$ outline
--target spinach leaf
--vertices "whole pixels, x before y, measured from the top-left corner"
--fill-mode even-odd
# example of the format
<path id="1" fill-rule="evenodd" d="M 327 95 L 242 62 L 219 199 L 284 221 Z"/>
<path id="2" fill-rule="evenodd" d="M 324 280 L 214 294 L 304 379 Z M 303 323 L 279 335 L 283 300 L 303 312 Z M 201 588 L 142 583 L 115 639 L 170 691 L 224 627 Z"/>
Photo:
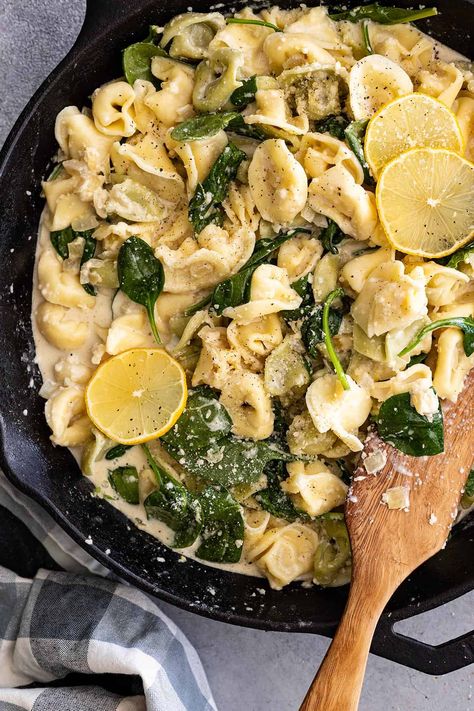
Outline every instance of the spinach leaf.
<path id="1" fill-rule="evenodd" d="M 227 130 L 236 134 L 250 138 L 255 140 L 262 141 L 269 137 L 263 128 L 257 125 L 249 124 L 245 123 L 244 117 L 240 114 L 228 124 Z"/>
<path id="2" fill-rule="evenodd" d="M 336 288 L 328 295 L 324 303 L 322 317 L 322 328 L 324 335 L 324 340 L 328 354 L 334 368 L 334 370 L 342 385 L 345 390 L 350 390 L 350 386 L 334 347 L 332 341 L 332 334 L 330 320 L 330 307 L 334 300 L 344 296 L 344 292 L 342 288 Z"/>
<path id="3" fill-rule="evenodd" d="M 241 86 L 234 90 L 230 97 L 230 102 L 235 106 L 239 108 L 244 108 L 255 99 L 255 95 L 258 89 L 257 82 L 257 74 L 242 82 Z"/>
<path id="4" fill-rule="evenodd" d="M 283 30 L 271 23 L 262 20 L 250 19 L 239 18 L 229 17 L 231 18 L 226 18 L 227 24 L 241 24 L 254 25 L 266 27 L 272 29 L 276 32 L 282 32 Z"/>
<path id="5" fill-rule="evenodd" d="M 270 479 L 269 474 L 267 474 L 268 484 L 267 488 L 257 493 L 254 497 L 260 504 L 265 511 L 278 518 L 283 518 L 290 522 L 298 520 L 308 520 L 309 518 L 305 512 L 297 509 L 289 495 L 280 488 L 280 476 L 274 474 L 275 478 Z M 280 470 L 279 462 L 276 464 Z"/>
<path id="6" fill-rule="evenodd" d="M 154 255 L 153 251 L 145 241 L 137 237 L 132 236 L 124 242 L 119 252 L 117 264 L 118 277 L 121 290 L 133 301 L 142 305 L 146 308 L 152 332 L 158 344 L 162 344 L 156 325 L 154 311 L 156 300 L 163 290 L 165 277 L 162 264 Z"/>
<path id="7" fill-rule="evenodd" d="M 349 121 L 344 114 L 337 114 L 339 115 L 332 114 L 316 122 L 315 127 L 315 131 L 321 133 L 327 133 L 340 140 L 345 140 L 345 130 L 349 123 Z"/>
<path id="8" fill-rule="evenodd" d="M 47 182 L 51 182 L 57 179 L 62 171 L 63 161 L 61 161 L 55 165 L 51 172 L 47 178 Z"/>
<path id="9" fill-rule="evenodd" d="M 325 251 L 334 254 L 338 254 L 338 249 L 336 245 L 340 243 L 344 238 L 344 233 L 332 219 L 328 218 L 328 226 L 321 231 L 319 238 Z"/>
<path id="10" fill-rule="evenodd" d="M 69 244 L 79 237 L 84 238 L 84 248 L 80 263 L 81 268 L 85 262 L 94 257 L 97 242 L 92 236 L 93 230 L 81 231 L 76 231 L 70 226 L 62 230 L 51 232 L 50 237 L 51 242 L 55 250 L 63 260 L 69 258 Z M 84 284 L 83 287 L 85 291 L 91 295 L 95 295 L 95 288 L 90 284 Z"/>
<path id="11" fill-rule="evenodd" d="M 146 39 L 141 42 L 135 43 L 129 46 L 123 51 L 122 60 L 123 69 L 127 82 L 133 86 L 134 82 L 138 79 L 150 81 L 159 89 L 161 82 L 151 73 L 151 59 L 156 56 L 168 57 L 167 53 L 160 47 L 153 43 L 157 33 L 151 26 L 150 33 Z"/>
<path id="12" fill-rule="evenodd" d="M 246 154 L 230 142 L 223 151 L 212 167 L 208 175 L 203 182 L 198 184 L 194 195 L 190 201 L 188 210 L 189 218 L 196 232 L 200 233 L 209 223 L 222 224 L 224 214 L 221 204 L 227 194 L 230 182 L 235 178 L 240 163 L 246 158 Z"/>
<path id="13" fill-rule="evenodd" d="M 221 130 L 226 128 L 233 120 L 240 116 L 238 112 L 227 112 L 203 114 L 187 120 L 181 123 L 172 130 L 171 135 L 173 139 L 181 142 L 192 141 L 212 137 Z"/>
<path id="14" fill-rule="evenodd" d="M 412 366 L 421 363 L 423 363 L 426 359 L 428 355 L 427 353 L 421 353 L 415 356 L 412 356 L 407 366 L 407 369 Z"/>
<path id="15" fill-rule="evenodd" d="M 444 451 L 444 436 L 443 417 L 441 408 L 430 418 L 419 414 L 411 404 L 409 393 L 402 393 L 388 398 L 382 405 L 376 420 L 379 435 L 382 439 L 408 455 L 415 456 L 435 455 Z"/>
<path id="16" fill-rule="evenodd" d="M 474 257 L 474 241 L 462 247 L 453 253 L 449 258 L 446 264 L 447 267 L 454 268 L 458 268 L 458 265 L 462 262 L 466 262 L 471 255 Z"/>
<path id="17" fill-rule="evenodd" d="M 251 278 L 256 268 L 267 260 L 269 256 L 285 242 L 298 233 L 311 233 L 311 230 L 304 228 L 296 228 L 286 232 L 282 232 L 273 238 L 263 238 L 257 241 L 252 255 L 236 274 L 220 283 L 216 286 L 211 294 L 187 309 L 184 315 L 189 316 L 211 304 L 216 314 L 221 314 L 225 308 L 231 306 L 235 307 L 247 301 L 249 293 Z"/>
<path id="18" fill-rule="evenodd" d="M 317 346 L 325 340 L 325 335 L 323 327 L 323 312 L 324 308 L 322 304 L 317 304 L 304 316 L 301 328 L 301 337 L 308 353 L 314 358 L 318 357 L 319 353 Z M 338 334 L 342 321 L 342 316 L 341 312 L 335 309 L 329 309 L 328 318 L 329 335 L 334 336 Z"/>
<path id="19" fill-rule="evenodd" d="M 471 498 L 474 497 L 474 469 L 471 469 L 466 482 L 464 492 L 464 496 Z"/>
<path id="20" fill-rule="evenodd" d="M 107 451 L 105 455 L 105 459 L 109 461 L 116 459 L 124 455 L 126 451 L 128 451 L 131 447 L 131 445 L 118 444 Z"/>
<path id="21" fill-rule="evenodd" d="M 265 467 L 272 460 L 294 461 L 294 457 L 276 445 L 263 440 L 257 442 L 246 440 L 241 440 L 231 434 L 214 443 L 208 450 L 186 451 L 181 458 L 181 450 L 173 450 L 166 444 L 169 453 L 181 462 L 186 469 L 197 477 L 210 482 L 216 483 L 228 488 L 240 484 L 257 482 Z"/>
<path id="22" fill-rule="evenodd" d="M 463 331 L 463 344 L 465 353 L 468 357 L 474 353 L 474 319 L 471 317 L 453 317 L 437 320 L 427 325 L 419 331 L 406 347 L 398 354 L 400 357 L 407 354 L 420 343 L 427 334 L 440 328 L 453 327 L 457 327 Z"/>
<path id="23" fill-rule="evenodd" d="M 169 454 L 191 473 L 201 480 L 218 484 L 228 488 L 243 483 L 252 483 L 258 480 L 269 461 L 276 460 L 291 461 L 295 458 L 276 442 L 269 440 L 264 440 L 256 442 L 239 439 L 229 433 L 230 417 L 211 391 L 200 390 L 197 395 L 190 397 L 190 406 L 186 407 L 178 422 L 160 441 Z M 199 449 L 195 444 L 205 442 Z M 184 417 L 181 427 L 178 425 Z"/>
<path id="24" fill-rule="evenodd" d="M 190 392 L 185 409 L 173 428 L 160 439 L 162 443 L 170 442 L 174 448 L 193 449 L 202 449 L 208 447 L 217 440 L 230 433 L 232 421 L 225 408 L 219 401 L 211 389 L 204 387 L 198 387 Z"/>
<path id="25" fill-rule="evenodd" d="M 133 466 L 123 466 L 113 470 L 109 470 L 108 479 L 114 490 L 129 504 L 139 504 L 138 474 L 137 469 Z"/>
<path id="26" fill-rule="evenodd" d="M 65 229 L 57 231 L 52 231 L 50 234 L 50 240 L 55 250 L 63 260 L 69 258 L 69 244 L 79 235 L 70 227 L 65 228 Z"/>
<path id="27" fill-rule="evenodd" d="M 374 51 L 371 42 L 369 32 L 369 21 L 366 19 L 362 21 L 362 34 L 364 46 L 367 55 L 374 54 Z"/>
<path id="28" fill-rule="evenodd" d="M 81 233 L 81 235 L 85 241 L 83 253 L 81 258 L 80 265 L 81 266 L 89 260 L 93 258 L 96 250 L 97 242 L 92 236 L 92 230 Z M 92 284 L 83 284 L 83 287 L 86 292 L 91 295 L 96 295 L 96 290 Z"/>
<path id="29" fill-rule="evenodd" d="M 435 7 L 416 10 L 401 8 L 381 6 L 377 3 L 360 6 L 352 9 L 330 14 L 330 18 L 334 20 L 347 20 L 354 23 L 364 19 L 368 19 L 381 24 L 394 24 L 411 22 L 433 16 L 437 14 L 437 10 Z"/>
<path id="30" fill-rule="evenodd" d="M 345 130 L 345 136 L 347 143 L 361 165 L 364 172 L 364 181 L 368 184 L 373 184 L 373 179 L 370 173 L 368 165 L 365 159 L 363 144 L 364 138 L 368 123 L 367 119 L 354 121 L 349 124 Z"/>
<path id="31" fill-rule="evenodd" d="M 192 545 L 201 531 L 201 511 L 198 499 L 183 485 L 157 464 L 151 454 L 149 449 L 146 445 L 142 445 L 147 457 L 148 462 L 156 477 L 159 488 L 151 493 L 144 501 L 144 505 L 148 518 L 156 518 L 164 523 L 175 532 L 173 547 L 182 548 Z"/>
<path id="32" fill-rule="evenodd" d="M 237 563 L 241 557 L 244 534 L 244 523 L 240 507 L 227 490 L 221 487 L 209 486 L 201 494 L 199 498 L 202 518 L 202 528 L 201 533 L 202 541 L 196 552 L 196 556 L 201 559 L 214 562 Z"/>
<path id="33" fill-rule="evenodd" d="M 281 311 L 282 317 L 287 321 L 291 321 L 300 320 L 310 313 L 314 305 L 314 297 L 312 283 L 309 278 L 311 274 L 309 274 L 292 283 L 291 286 L 298 294 L 302 298 L 302 302 L 297 309 Z"/>

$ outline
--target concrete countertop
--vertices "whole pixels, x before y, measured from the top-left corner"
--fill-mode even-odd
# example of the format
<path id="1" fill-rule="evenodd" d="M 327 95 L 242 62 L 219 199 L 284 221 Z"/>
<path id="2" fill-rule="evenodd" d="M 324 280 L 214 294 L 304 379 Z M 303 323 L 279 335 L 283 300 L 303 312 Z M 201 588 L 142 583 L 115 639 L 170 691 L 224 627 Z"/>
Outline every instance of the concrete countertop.
<path id="1" fill-rule="evenodd" d="M 164 610 L 183 629 L 197 649 L 205 667 L 220 711 L 261 711 L 268 708 L 277 711 L 296 711 L 329 643 L 325 638 L 304 634 L 268 633 L 231 626 L 201 618 L 163 603 Z M 80 28 L 85 8 L 85 0 L 29 0 L 25 3 L 15 0 L 0 0 L 0 65 L 2 69 L 2 102 L 0 112 L 0 144 L 4 139 L 19 113 L 33 92 L 70 48 Z M 441 677 L 430 677 L 371 655 L 361 703 L 361 711 L 472 711 L 474 704 L 473 698 L 474 672 L 472 667 Z M 443 607 L 399 624 L 397 629 L 408 635 L 432 644 L 438 644 L 464 633 L 473 626 L 474 592 Z"/>

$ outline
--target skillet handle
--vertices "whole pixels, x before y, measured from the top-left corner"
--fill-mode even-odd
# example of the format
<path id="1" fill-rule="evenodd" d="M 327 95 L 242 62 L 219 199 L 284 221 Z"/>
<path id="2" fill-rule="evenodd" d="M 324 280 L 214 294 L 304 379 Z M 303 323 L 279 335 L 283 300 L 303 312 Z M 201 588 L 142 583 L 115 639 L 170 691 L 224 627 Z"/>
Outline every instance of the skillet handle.
<path id="1" fill-rule="evenodd" d="M 373 653 L 411 668 L 432 675 L 442 675 L 457 670 L 474 663 L 474 630 L 451 640 L 438 645 L 431 645 L 394 631 L 394 626 L 401 618 L 390 618 L 384 615 L 381 619 L 376 629 L 371 648 Z"/>

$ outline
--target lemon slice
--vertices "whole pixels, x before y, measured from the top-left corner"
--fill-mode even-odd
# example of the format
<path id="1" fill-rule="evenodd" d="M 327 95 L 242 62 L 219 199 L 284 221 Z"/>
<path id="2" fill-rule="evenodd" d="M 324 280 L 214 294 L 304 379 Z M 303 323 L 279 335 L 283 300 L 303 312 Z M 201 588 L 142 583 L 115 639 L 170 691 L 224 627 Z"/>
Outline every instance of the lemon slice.
<path id="1" fill-rule="evenodd" d="M 470 240 L 474 234 L 474 164 L 454 152 L 442 149 L 418 148 L 406 152 L 390 161 L 382 171 L 376 189 L 376 201 L 381 223 L 392 246 L 404 253 L 432 258 L 448 255 Z"/>
<path id="2" fill-rule="evenodd" d="M 442 148 L 463 154 L 463 138 L 456 116 L 442 103 L 431 97 L 418 92 L 401 97 L 389 103 L 373 116 L 368 125 L 364 145 L 365 157 L 373 175 L 377 178 L 382 168 L 393 158 L 410 149 L 418 147 Z"/>
<path id="3" fill-rule="evenodd" d="M 111 439 L 123 444 L 132 445 L 146 442 L 163 435 L 175 424 L 185 407 L 187 396 L 186 376 L 181 366 L 165 350 L 156 348 L 138 348 L 123 352 L 104 362 L 93 375 L 87 387 L 85 395 L 87 412 L 94 425 Z"/>

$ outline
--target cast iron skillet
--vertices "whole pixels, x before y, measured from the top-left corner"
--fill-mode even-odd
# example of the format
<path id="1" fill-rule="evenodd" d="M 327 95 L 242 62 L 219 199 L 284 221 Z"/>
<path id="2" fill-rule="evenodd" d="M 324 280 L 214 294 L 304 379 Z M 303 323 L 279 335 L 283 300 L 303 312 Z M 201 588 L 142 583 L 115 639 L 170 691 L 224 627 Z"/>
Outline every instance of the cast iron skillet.
<path id="1" fill-rule="evenodd" d="M 128 582 L 177 606 L 221 621 L 268 630 L 317 633 L 330 637 L 336 626 L 346 599 L 346 589 L 305 589 L 296 583 L 279 592 L 272 591 L 263 580 L 216 570 L 194 561 L 180 562 L 180 556 L 131 524 L 123 515 L 101 499 L 91 497 L 91 483 L 81 474 L 68 450 L 52 447 L 43 412 L 43 402 L 37 394 L 41 379 L 34 361 L 34 347 L 30 323 L 31 286 L 37 225 L 43 205 L 39 184 L 56 149 L 53 133 L 54 116 L 66 105 L 84 106 L 95 87 L 121 74 L 120 59 L 122 48 L 146 35 L 149 24 L 164 24 L 171 16 L 186 11 L 190 0 L 171 0 L 165 5 L 152 0 L 88 0 L 85 23 L 75 46 L 29 102 L 7 140 L 0 157 L 0 272 L 1 464 L 8 478 L 21 490 L 39 502 L 68 533 L 93 556 Z M 434 648 L 394 632 L 393 623 L 445 603 L 474 588 L 474 517 L 456 527 L 445 550 L 427 562 L 406 581 L 393 597 L 375 635 L 372 652 L 428 673 L 442 674 L 474 662 L 474 632 Z M 467 56 L 474 56 L 469 30 L 474 24 L 474 8 L 469 0 L 437 0 L 441 15 L 419 25 Z M 205 10 L 211 3 L 201 2 L 198 9 Z M 409 6 L 409 2 L 397 0 L 395 4 Z M 83 543 L 90 536 L 93 545 Z M 238 0 L 232 7 L 245 5 Z"/>

